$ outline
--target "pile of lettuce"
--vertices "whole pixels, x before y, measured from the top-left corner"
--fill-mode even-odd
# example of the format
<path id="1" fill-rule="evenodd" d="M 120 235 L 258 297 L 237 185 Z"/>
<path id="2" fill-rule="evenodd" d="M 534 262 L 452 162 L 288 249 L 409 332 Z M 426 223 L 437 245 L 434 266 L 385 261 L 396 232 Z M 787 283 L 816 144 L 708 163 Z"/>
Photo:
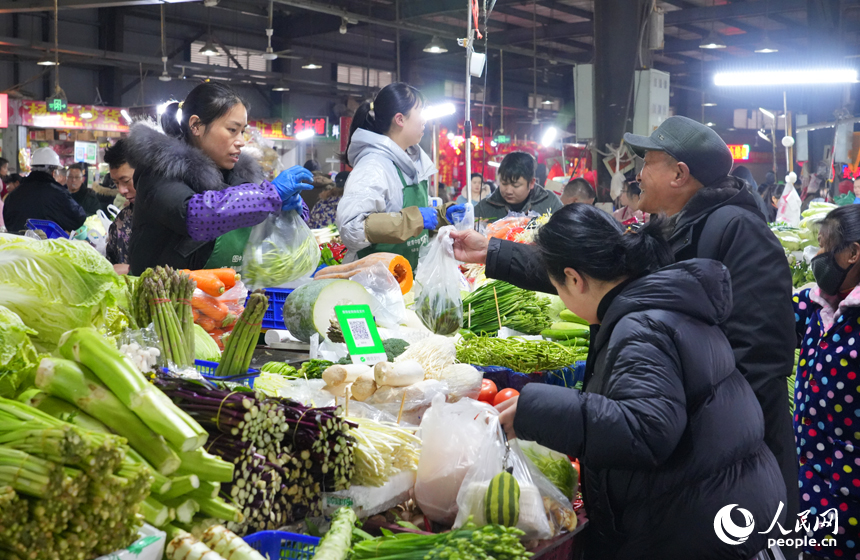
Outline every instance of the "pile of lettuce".
<path id="1" fill-rule="evenodd" d="M 11 398 L 16 395 L 24 379 L 38 364 L 39 360 L 38 353 L 29 337 L 38 333 L 25 325 L 17 315 L 6 307 L 0 306 L 0 396 Z"/>
<path id="2" fill-rule="evenodd" d="M 7 234 L 0 234 L 0 304 L 18 315 L 26 327 L 36 331 L 33 340 L 37 348 L 47 351 L 54 350 L 62 333 L 72 329 L 85 326 L 105 327 L 117 321 L 111 315 L 117 310 L 109 310 L 124 300 L 124 284 L 109 262 L 85 242 L 58 239 L 45 241 Z"/>

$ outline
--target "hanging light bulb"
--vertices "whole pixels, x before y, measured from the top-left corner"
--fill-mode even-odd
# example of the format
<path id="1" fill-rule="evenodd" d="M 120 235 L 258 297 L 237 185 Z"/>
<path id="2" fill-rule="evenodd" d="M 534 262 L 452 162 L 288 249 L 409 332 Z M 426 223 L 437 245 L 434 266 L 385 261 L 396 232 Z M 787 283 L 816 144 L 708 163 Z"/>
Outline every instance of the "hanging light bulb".
<path id="1" fill-rule="evenodd" d="M 700 43 L 699 48 L 704 49 L 720 49 L 727 48 L 727 46 L 723 40 L 719 36 L 716 32 L 712 30 L 706 38 Z"/>
<path id="2" fill-rule="evenodd" d="M 449 51 L 437 36 L 433 36 L 430 42 L 424 47 L 423 51 L 434 54 L 440 54 Z"/>
<path id="3" fill-rule="evenodd" d="M 768 54 L 778 52 L 779 50 L 778 46 L 773 42 L 772 42 L 767 34 L 765 34 L 765 39 L 759 45 L 755 50 L 756 53 Z"/>
<path id="4" fill-rule="evenodd" d="M 347 22 L 345 18 L 342 18 L 341 27 L 340 25 L 339 32 L 341 35 L 346 34 L 348 30 L 347 26 Z"/>
<path id="5" fill-rule="evenodd" d="M 303 69 L 309 69 L 313 70 L 322 68 L 322 65 L 318 64 L 315 60 L 314 58 L 311 58 L 307 63 L 302 66 Z"/>
<path id="6" fill-rule="evenodd" d="M 162 59 L 163 65 L 163 72 L 161 76 L 159 78 L 160 81 L 167 82 L 171 81 L 171 78 L 167 71 L 167 57 L 163 55 Z"/>
<path id="7" fill-rule="evenodd" d="M 221 54 L 214 45 L 209 35 L 205 44 L 199 51 L 199 53 L 205 56 L 210 57 L 218 56 Z"/>
<path id="8" fill-rule="evenodd" d="M 56 65 L 54 58 L 51 58 L 49 54 L 47 54 L 38 60 L 37 65 L 46 66 L 52 66 Z"/>

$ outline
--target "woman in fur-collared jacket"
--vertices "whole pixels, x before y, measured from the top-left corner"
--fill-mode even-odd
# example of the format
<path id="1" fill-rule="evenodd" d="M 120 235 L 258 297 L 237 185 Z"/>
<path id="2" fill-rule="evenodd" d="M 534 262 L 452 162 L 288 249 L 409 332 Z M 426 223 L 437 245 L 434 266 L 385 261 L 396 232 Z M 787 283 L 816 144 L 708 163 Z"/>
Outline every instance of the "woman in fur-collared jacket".
<path id="1" fill-rule="evenodd" d="M 301 181 L 312 181 L 312 173 L 297 166 L 283 172 L 272 182 L 264 181 L 260 165 L 241 150 L 245 143 L 244 131 L 247 126 L 247 107 L 238 95 L 225 85 L 211 82 L 196 86 L 183 102 L 170 104 L 161 118 L 162 132 L 143 122 L 133 125 L 126 146 L 129 164 L 135 169 L 134 184 L 137 192 L 130 245 L 130 274 L 139 275 L 148 267 L 167 265 L 181 269 L 239 267 L 251 227 L 262 222 L 270 213 L 298 209 L 307 220 L 307 208 L 297 193 L 312 186 Z"/>

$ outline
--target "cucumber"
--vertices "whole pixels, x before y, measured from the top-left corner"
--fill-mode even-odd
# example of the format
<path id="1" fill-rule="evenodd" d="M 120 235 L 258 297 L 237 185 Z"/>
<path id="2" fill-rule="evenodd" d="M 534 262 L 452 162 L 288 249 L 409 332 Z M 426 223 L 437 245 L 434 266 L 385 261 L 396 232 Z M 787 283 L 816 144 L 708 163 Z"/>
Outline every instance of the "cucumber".
<path id="1" fill-rule="evenodd" d="M 576 338 L 588 338 L 590 334 L 590 330 L 587 326 L 570 323 L 554 323 L 551 327 L 540 332 L 541 336 L 555 340 L 568 340 Z"/>
<path id="2" fill-rule="evenodd" d="M 559 315 L 562 321 L 574 323 L 588 326 L 588 322 L 583 319 L 579 317 L 569 310 L 566 309 L 561 311 Z"/>
<path id="3" fill-rule="evenodd" d="M 285 325 L 291 334 L 301 341 L 308 343 L 312 335 L 317 332 L 323 338 L 331 325 L 330 321 L 335 317 L 334 306 L 345 305 L 371 305 L 372 298 L 361 284 L 350 280 L 340 279 L 325 279 L 314 281 L 298 288 L 288 295 L 283 307 L 283 317 Z"/>
<path id="4" fill-rule="evenodd" d="M 569 339 L 565 340 L 561 340 L 555 341 L 559 344 L 566 347 L 577 347 L 585 349 L 589 348 L 589 340 L 585 338 L 576 337 Z"/>

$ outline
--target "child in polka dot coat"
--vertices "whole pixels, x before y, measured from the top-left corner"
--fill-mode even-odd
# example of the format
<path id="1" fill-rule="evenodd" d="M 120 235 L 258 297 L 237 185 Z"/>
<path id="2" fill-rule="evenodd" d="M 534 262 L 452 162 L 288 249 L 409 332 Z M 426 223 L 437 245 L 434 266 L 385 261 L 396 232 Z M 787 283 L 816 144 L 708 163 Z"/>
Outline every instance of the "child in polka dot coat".
<path id="1" fill-rule="evenodd" d="M 860 206 L 838 208 L 830 213 L 822 224 L 819 240 L 822 250 L 812 263 L 817 285 L 794 296 L 795 319 L 800 349 L 795 387 L 795 435 L 800 467 L 799 472 L 800 512 L 809 511 L 807 524 L 812 530 L 823 514 L 832 516 L 832 509 L 837 513 L 838 529 L 820 528 L 808 536 L 820 541 L 826 537 L 835 539 L 836 546 L 808 546 L 804 553 L 823 558 L 860 560 L 860 422 L 860 284 Z M 795 521 L 790 519 L 785 528 L 793 530 Z M 796 538 L 804 535 L 795 533 L 789 536 Z"/>

